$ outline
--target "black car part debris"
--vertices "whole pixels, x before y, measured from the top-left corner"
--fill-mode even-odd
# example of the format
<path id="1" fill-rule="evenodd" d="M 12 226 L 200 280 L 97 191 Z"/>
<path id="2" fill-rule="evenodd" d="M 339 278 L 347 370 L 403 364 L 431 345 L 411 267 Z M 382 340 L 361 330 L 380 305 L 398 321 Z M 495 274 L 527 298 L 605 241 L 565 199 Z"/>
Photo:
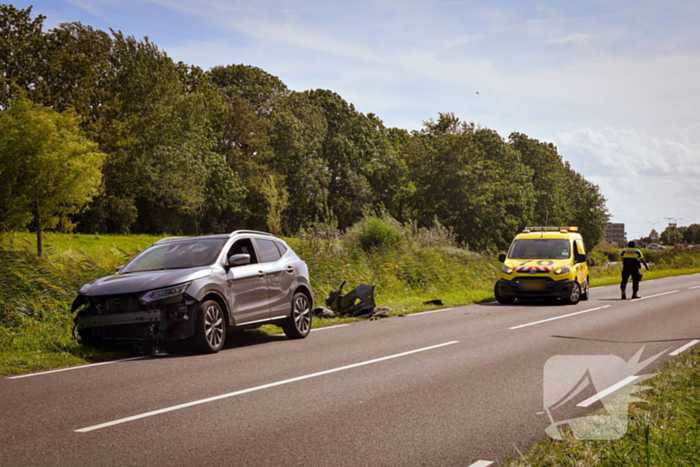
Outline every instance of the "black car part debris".
<path id="1" fill-rule="evenodd" d="M 445 304 L 439 299 L 434 299 L 436 300 L 431 300 L 423 302 L 423 304 L 428 305 L 436 305 L 441 306 Z"/>
<path id="2" fill-rule="evenodd" d="M 326 306 L 337 313 L 350 316 L 358 316 L 372 313 L 375 308 L 374 292 L 375 286 L 370 286 L 365 284 L 361 284 L 357 287 L 346 294 L 342 296 L 342 290 L 346 282 L 344 280 L 337 291 L 331 291 L 326 299 Z"/>

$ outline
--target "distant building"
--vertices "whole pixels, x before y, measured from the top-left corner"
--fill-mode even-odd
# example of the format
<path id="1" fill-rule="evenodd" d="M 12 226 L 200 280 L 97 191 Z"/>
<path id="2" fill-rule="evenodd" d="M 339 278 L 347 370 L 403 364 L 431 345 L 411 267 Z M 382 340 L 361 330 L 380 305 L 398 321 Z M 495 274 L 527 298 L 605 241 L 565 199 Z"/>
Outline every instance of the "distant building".
<path id="1" fill-rule="evenodd" d="M 627 243 L 626 240 L 625 223 L 607 223 L 606 233 L 604 238 L 606 242 L 615 245 L 624 245 Z"/>

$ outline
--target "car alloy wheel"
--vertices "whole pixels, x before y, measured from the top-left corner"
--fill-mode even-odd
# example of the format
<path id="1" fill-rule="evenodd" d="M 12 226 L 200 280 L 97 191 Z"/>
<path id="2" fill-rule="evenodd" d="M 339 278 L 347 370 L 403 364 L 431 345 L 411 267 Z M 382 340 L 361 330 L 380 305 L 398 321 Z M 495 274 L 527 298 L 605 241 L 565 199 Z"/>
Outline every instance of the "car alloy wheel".
<path id="1" fill-rule="evenodd" d="M 204 320 L 204 327 L 206 339 L 212 348 L 217 348 L 221 344 L 223 337 L 224 329 L 223 317 L 218 307 L 213 304 L 206 309 Z"/>
<path id="2" fill-rule="evenodd" d="M 313 317 L 310 303 L 308 297 L 302 293 L 298 293 L 293 296 L 291 315 L 283 327 L 285 334 L 290 338 L 294 339 L 303 338 L 307 336 L 311 330 L 312 318 Z"/>
<path id="3" fill-rule="evenodd" d="M 207 300 L 200 305 L 197 313 L 195 333 L 192 339 L 194 346 L 204 353 L 215 353 L 222 349 L 225 342 L 226 334 L 226 320 L 220 305 L 215 300 Z"/>
<path id="4" fill-rule="evenodd" d="M 581 294 L 581 289 L 580 284 L 576 283 L 578 282 L 573 282 L 571 292 L 568 301 L 572 304 L 576 304 L 580 300 Z"/>

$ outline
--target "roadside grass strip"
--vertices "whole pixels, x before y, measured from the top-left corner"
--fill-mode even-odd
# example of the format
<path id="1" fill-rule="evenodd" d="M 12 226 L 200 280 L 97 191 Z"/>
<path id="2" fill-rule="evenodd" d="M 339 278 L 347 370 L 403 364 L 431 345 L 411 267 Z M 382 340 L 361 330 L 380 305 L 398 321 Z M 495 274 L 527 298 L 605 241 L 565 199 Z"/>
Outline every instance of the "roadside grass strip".
<path id="1" fill-rule="evenodd" d="M 699 343 L 700 343 L 700 340 L 694 340 L 674 351 L 669 354 L 669 355 L 674 356 L 676 356 Z"/>
<path id="2" fill-rule="evenodd" d="M 455 344 L 460 341 L 451 341 L 448 342 L 405 352 L 336 368 L 258 386 L 199 400 L 177 405 L 128 417 L 92 426 L 74 430 L 75 432 L 84 433 L 137 420 L 194 406 L 253 392 L 325 375 L 384 361 L 439 348 Z"/>
<path id="3" fill-rule="evenodd" d="M 598 307 L 590 309 L 568 314 L 542 320 L 530 323 L 520 325 L 508 328 L 510 330 L 514 330 L 543 323 L 573 316 L 598 310 L 608 308 L 613 305 L 606 305 L 604 306 Z"/>
<path id="4" fill-rule="evenodd" d="M 53 370 L 25 374 L 16 376 L 6 377 L 6 379 L 17 379 L 35 376 L 45 375 L 50 374 L 67 371 L 74 370 L 82 369 L 110 364 L 136 360 L 147 358 L 146 356 L 138 356 L 140 357 L 135 357 L 91 364 L 79 365 L 71 367 L 64 368 Z"/>
<path id="5" fill-rule="evenodd" d="M 530 448 L 524 453 L 516 452 L 516 456 L 506 454 L 504 465 L 511 467 L 550 466 L 572 467 L 587 466 L 622 467 L 697 467 L 700 463 L 700 347 L 696 347 L 665 362 L 656 372 L 654 377 L 645 381 L 646 390 L 634 396 L 644 400 L 629 405 L 627 433 L 619 439 L 609 440 L 581 440 L 576 438 L 569 428 L 563 428 L 563 440 L 544 439 Z M 606 415 L 605 409 L 601 408 L 586 415 Z"/>

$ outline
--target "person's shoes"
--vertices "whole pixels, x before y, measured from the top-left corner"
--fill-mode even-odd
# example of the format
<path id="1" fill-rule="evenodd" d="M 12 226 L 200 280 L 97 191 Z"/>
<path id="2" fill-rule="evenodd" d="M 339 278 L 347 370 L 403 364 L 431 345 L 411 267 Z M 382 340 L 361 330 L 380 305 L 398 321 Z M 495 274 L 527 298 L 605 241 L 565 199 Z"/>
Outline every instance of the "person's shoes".
<path id="1" fill-rule="evenodd" d="M 633 293 L 632 299 L 639 299 L 642 297 L 640 296 L 635 293 L 634 295 Z"/>
<path id="2" fill-rule="evenodd" d="M 624 300 L 626 299 L 626 292 L 624 291 L 622 291 L 621 295 L 621 299 Z"/>

